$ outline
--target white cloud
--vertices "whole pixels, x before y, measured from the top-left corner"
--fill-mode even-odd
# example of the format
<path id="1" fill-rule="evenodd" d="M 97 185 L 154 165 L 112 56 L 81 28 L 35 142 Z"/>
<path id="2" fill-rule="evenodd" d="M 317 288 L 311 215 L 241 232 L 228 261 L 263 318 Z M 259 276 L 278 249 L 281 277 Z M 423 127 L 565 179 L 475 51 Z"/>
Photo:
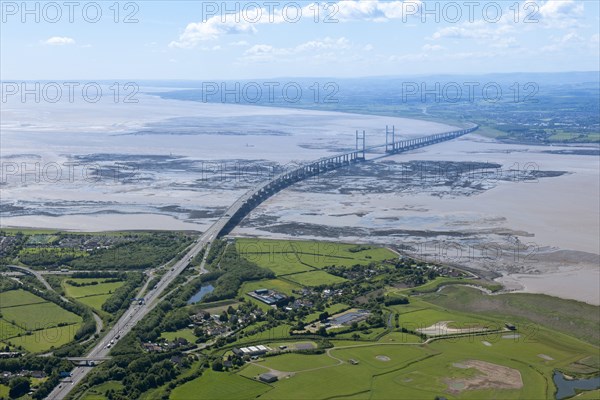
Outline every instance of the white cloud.
<path id="1" fill-rule="evenodd" d="M 227 22 L 222 22 L 220 17 L 213 17 L 205 22 L 191 23 L 187 25 L 183 33 L 180 35 L 178 40 L 170 42 L 169 47 L 182 48 L 193 48 L 201 42 L 218 39 L 221 36 L 225 35 L 254 33 L 256 29 L 254 26 L 246 22 L 242 22 L 236 23 L 235 21 Z"/>
<path id="2" fill-rule="evenodd" d="M 421 1 L 417 0 L 407 1 L 405 6 L 404 1 L 389 1 L 367 0 L 360 0 L 358 1 L 349 0 L 336 2 L 333 7 L 328 9 L 330 17 L 342 21 L 363 20 L 379 22 L 395 19 L 399 19 L 403 17 L 405 13 L 410 14 L 419 10 L 421 6 Z"/>
<path id="3" fill-rule="evenodd" d="M 237 12 L 212 16 L 205 21 L 189 23 L 180 35 L 178 39 L 170 42 L 169 47 L 180 48 L 192 48 L 204 41 L 216 40 L 223 36 L 235 34 L 256 34 L 258 25 L 269 24 L 295 23 L 295 12 L 299 13 L 301 19 L 314 20 L 317 16 L 324 24 L 326 20 L 337 22 L 363 20 L 380 22 L 395 19 L 403 18 L 404 13 L 412 14 L 417 11 L 422 0 L 412 0 L 406 2 L 410 5 L 403 5 L 404 1 L 356 0 L 344 0 L 333 3 L 327 3 L 327 8 L 324 8 L 325 3 L 311 3 L 296 11 L 289 9 L 284 13 L 283 7 L 262 8 L 251 7 L 245 8 L 240 6 L 241 2 L 236 2 Z"/>
<path id="4" fill-rule="evenodd" d="M 260 44 L 252 46 L 244 52 L 244 60 L 258 62 L 281 60 L 286 57 L 291 57 L 295 56 L 308 57 L 316 59 L 330 58 L 342 53 L 354 47 L 352 43 L 347 38 L 343 37 L 337 38 L 326 37 L 322 39 L 312 40 L 292 47 L 280 48 L 265 44 Z"/>
<path id="5" fill-rule="evenodd" d="M 229 43 L 230 46 L 238 46 L 242 47 L 249 46 L 249 43 L 247 41 L 243 40 L 239 41 Z"/>
<path id="6" fill-rule="evenodd" d="M 553 43 L 549 45 L 542 47 L 542 52 L 556 52 L 564 50 L 571 50 L 575 47 L 581 46 L 585 41 L 580 35 L 573 31 L 568 33 L 561 37 L 553 38 Z"/>
<path id="7" fill-rule="evenodd" d="M 69 37 L 53 36 L 44 41 L 41 42 L 46 45 L 59 46 L 68 45 L 72 45 L 76 43 L 74 39 Z"/>
<path id="8" fill-rule="evenodd" d="M 423 47 L 422 45 L 422 50 L 426 52 L 439 51 L 443 49 L 444 49 L 444 47 L 440 45 L 436 45 L 426 44 Z"/>
<path id="9" fill-rule="evenodd" d="M 572 0 L 549 0 L 539 6 L 539 12 L 543 18 L 557 19 L 567 17 L 574 17 L 581 16 L 583 12 L 584 8 L 583 3 Z"/>
<path id="10" fill-rule="evenodd" d="M 446 38 L 459 39 L 496 40 L 501 38 L 505 35 L 514 31 L 514 26 L 503 23 L 492 24 L 483 20 L 479 20 L 472 23 L 467 22 L 457 26 L 452 26 L 439 29 L 428 39 L 433 40 L 437 40 Z"/>

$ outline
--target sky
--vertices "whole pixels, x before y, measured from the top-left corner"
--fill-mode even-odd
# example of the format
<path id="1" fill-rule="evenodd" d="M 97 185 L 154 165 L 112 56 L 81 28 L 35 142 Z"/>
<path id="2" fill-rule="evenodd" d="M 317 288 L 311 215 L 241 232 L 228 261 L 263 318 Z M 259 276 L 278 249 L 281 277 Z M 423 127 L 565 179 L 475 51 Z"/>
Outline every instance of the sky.
<path id="1" fill-rule="evenodd" d="M 53 2 L 1 1 L 0 76 L 1 80 L 138 79 L 179 80 L 234 79 L 289 77 L 348 77 L 401 75 L 590 71 L 600 70 L 599 39 L 599 1 L 556 0 L 516 1 L 401 1 L 353 0 L 332 2 L 282 1 L 113 1 L 59 1 Z"/>

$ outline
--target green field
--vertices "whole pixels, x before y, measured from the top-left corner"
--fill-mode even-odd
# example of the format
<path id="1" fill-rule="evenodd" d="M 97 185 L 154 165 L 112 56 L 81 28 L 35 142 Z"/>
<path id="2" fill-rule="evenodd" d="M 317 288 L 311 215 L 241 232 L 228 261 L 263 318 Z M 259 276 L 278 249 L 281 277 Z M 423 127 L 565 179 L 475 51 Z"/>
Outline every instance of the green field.
<path id="1" fill-rule="evenodd" d="M 550 333 L 540 333 L 536 341 L 507 339 L 487 337 L 488 346 L 484 344 L 481 337 L 476 337 L 436 341 L 430 345 L 431 349 L 440 352 L 435 357 L 412 365 L 401 371 L 377 379 L 374 383 L 374 392 L 389 393 L 392 389 L 406 394 L 408 398 L 422 398 L 433 395 L 443 395 L 449 398 L 462 398 L 473 399 L 490 398 L 515 399 L 519 398 L 536 399 L 552 399 L 554 388 L 549 379 L 554 369 L 567 367 L 573 362 L 597 350 L 589 346 L 583 345 L 579 342 L 563 337 L 558 338 Z M 459 368 L 455 366 L 472 360 L 481 361 L 517 370 L 520 374 L 523 384 L 521 388 L 486 387 L 483 382 L 481 388 L 454 392 L 450 390 L 451 385 L 448 381 L 468 377 L 463 374 L 482 375 L 472 368 Z M 553 358 L 548 360 L 541 356 Z"/>
<path id="2" fill-rule="evenodd" d="M 423 300 L 443 307 L 453 312 L 481 313 L 487 318 L 493 318 L 498 321 L 511 321 L 529 326 L 540 325 L 545 326 L 596 345 L 600 342 L 600 331 L 597 327 L 600 323 L 600 314 L 596 306 L 572 300 L 566 300 L 544 295 L 524 293 L 513 293 L 488 296 L 475 289 L 467 287 L 452 286 L 444 289 L 441 293 L 434 293 L 423 296 Z M 414 302 L 413 296 L 410 303 Z"/>
<path id="3" fill-rule="evenodd" d="M 10 390 L 8 386 L 1 384 L 0 385 L 0 400 L 8 399 L 9 397 L 9 390 Z"/>
<path id="4" fill-rule="evenodd" d="M 423 340 L 418 336 L 412 334 L 401 332 L 394 331 L 387 334 L 381 337 L 377 342 L 386 343 L 421 343 Z"/>
<path id="5" fill-rule="evenodd" d="M 3 306 L 0 310 L 2 317 L 0 321 L 0 340 L 13 346 L 20 346 L 31 352 L 42 352 L 53 348 L 57 348 L 73 340 L 75 334 L 83 322 L 81 317 L 39 297 L 23 290 L 11 290 L 0 294 Z M 25 333 L 31 331 L 29 335 Z"/>
<path id="6" fill-rule="evenodd" d="M 4 342 L 6 343 L 10 342 L 14 346 L 21 346 L 29 352 L 44 352 L 53 348 L 57 348 L 66 344 L 72 341 L 76 332 L 77 332 L 82 324 L 76 324 L 59 327 L 56 327 L 35 331 L 30 335 L 12 338 Z"/>
<path id="7" fill-rule="evenodd" d="M 89 283 L 95 281 L 99 283 L 97 285 L 77 286 L 73 286 L 65 281 L 63 285 L 66 295 L 70 297 L 76 298 L 95 295 L 113 293 L 118 288 L 122 286 L 124 282 L 110 282 L 104 283 L 105 279 L 99 278 L 79 278 L 75 279 L 67 279 L 79 283 Z"/>
<path id="8" fill-rule="evenodd" d="M 356 264 L 365 265 L 374 262 L 397 258 L 396 254 L 387 249 L 374 246 L 311 241 L 297 241 L 252 239 L 238 238 L 236 242 L 236 247 L 239 254 L 261 266 L 272 270 L 278 275 L 283 275 L 311 270 L 313 268 L 320 269 L 330 265 L 351 266 Z"/>
<path id="9" fill-rule="evenodd" d="M 101 295 L 96 295 L 78 298 L 77 300 L 82 303 L 90 307 L 100 313 L 103 313 L 102 306 L 112 295 L 110 294 L 99 294 Z"/>
<path id="10" fill-rule="evenodd" d="M 62 286 L 64 289 L 67 296 L 75 299 L 99 312 L 102 312 L 102 306 L 115 291 L 125 283 L 123 282 L 105 282 L 106 278 L 71 278 L 62 281 Z M 79 284 L 95 282 L 99 283 L 95 285 L 77 286 L 71 285 L 66 281 L 73 281 Z"/>
<path id="11" fill-rule="evenodd" d="M 0 293 L 0 309 L 3 308 L 15 306 L 20 306 L 29 304 L 33 304 L 42 303 L 47 301 L 27 291 L 20 289 L 16 290 L 12 290 Z"/>
<path id="12" fill-rule="evenodd" d="M 9 338 L 16 336 L 25 332 L 25 330 L 6 321 L 2 319 L 0 319 L 0 341 Z"/>
<path id="13" fill-rule="evenodd" d="M 194 343 L 197 338 L 194 334 L 192 329 L 188 328 L 187 328 L 172 332 L 162 332 L 161 337 L 170 341 L 172 341 L 176 338 L 182 338 L 188 340 L 188 342 L 193 343 Z"/>
<path id="14" fill-rule="evenodd" d="M 323 271 L 311 271 L 297 274 L 289 275 L 285 277 L 286 279 L 294 282 L 300 285 L 310 287 L 318 286 L 326 284 L 333 284 L 343 282 L 347 279 L 340 277 L 329 274 Z"/>
<path id="15" fill-rule="evenodd" d="M 270 329 L 264 330 L 266 331 L 256 333 L 249 336 L 240 338 L 237 343 L 242 344 L 252 342 L 263 341 L 267 341 L 284 338 L 288 338 L 290 337 L 289 333 L 291 326 L 283 324 Z"/>
<path id="16" fill-rule="evenodd" d="M 72 324 L 81 322 L 81 317 L 75 314 L 65 310 L 53 303 L 45 302 L 45 303 L 11 307 L 1 309 L 4 319 L 26 330 L 34 330 L 57 326 L 62 323 Z"/>
<path id="17" fill-rule="evenodd" d="M 215 372 L 208 369 L 201 377 L 186 383 L 183 385 L 174 389 L 169 399 L 176 400 L 203 399 L 226 400 L 244 400 L 254 398 L 270 390 L 270 386 L 238 375 L 226 372 Z"/>
<path id="18" fill-rule="evenodd" d="M 308 370 L 328 366 L 333 366 L 339 364 L 338 361 L 326 355 L 318 355 L 296 354 L 291 353 L 272 357 L 267 357 L 257 363 L 257 365 L 281 371 L 291 372 Z M 262 372 L 268 372 L 265 368 Z"/>
<path id="19" fill-rule="evenodd" d="M 113 381 L 109 381 L 89 389 L 85 392 L 81 400 L 106 400 L 106 396 L 104 395 L 109 389 L 118 390 L 124 386 L 119 382 Z"/>

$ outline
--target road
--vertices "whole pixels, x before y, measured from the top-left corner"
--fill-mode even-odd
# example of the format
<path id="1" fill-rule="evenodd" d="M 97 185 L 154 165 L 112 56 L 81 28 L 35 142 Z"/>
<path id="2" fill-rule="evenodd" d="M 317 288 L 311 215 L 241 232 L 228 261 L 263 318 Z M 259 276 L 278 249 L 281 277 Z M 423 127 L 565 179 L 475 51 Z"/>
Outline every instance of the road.
<path id="1" fill-rule="evenodd" d="M 228 218 L 222 217 L 217 221 L 203 234 L 200 237 L 183 258 L 176 262 L 170 270 L 165 273 L 155 287 L 150 289 L 145 297 L 145 301 L 141 306 L 136 302 L 127 310 L 104 337 L 86 356 L 87 358 L 104 357 L 109 356 L 110 348 L 106 346 L 113 340 L 115 344 L 121 338 L 128 334 L 134 326 L 158 304 L 158 300 L 162 292 L 188 265 L 191 259 L 197 255 L 207 244 L 213 241 L 226 223 Z M 64 381 L 58 386 L 48 395 L 47 399 L 57 400 L 64 399 L 76 385 L 84 379 L 87 374 L 91 371 L 91 367 L 74 367 L 71 378 Z M 144 286 L 138 293 L 143 293 L 146 289 Z"/>
<path id="2" fill-rule="evenodd" d="M 158 284 L 147 293 L 144 303 L 140 305 L 136 303 L 132 304 L 129 308 L 104 337 L 86 356 L 90 358 L 108 356 L 111 348 L 111 343 L 115 343 L 130 332 L 133 327 L 159 303 L 161 292 L 182 272 L 186 269 L 190 262 L 203 248 L 208 247 L 215 240 L 232 218 L 244 205 L 249 200 L 276 179 L 286 174 L 285 172 L 266 181 L 247 191 L 230 206 L 224 215 L 220 218 L 204 232 L 183 258 L 176 262 L 168 272 L 164 274 Z M 75 367 L 72 372 L 72 376 L 68 382 L 64 381 L 49 394 L 47 399 L 54 400 L 60 400 L 65 398 L 77 384 L 81 382 L 90 371 L 92 367 Z M 146 288 L 142 288 L 139 293 L 143 293 Z M 202 265 L 202 272 L 205 272 Z M 374 146 L 373 148 L 383 146 Z"/>
<path id="3" fill-rule="evenodd" d="M 39 271 L 33 270 L 29 268 L 15 265 L 9 265 L 8 268 L 19 270 L 26 274 L 33 275 L 37 279 L 45 286 L 48 291 L 55 292 L 54 288 L 47 282 L 43 276 L 43 273 Z M 91 312 L 95 321 L 96 327 L 96 333 L 99 334 L 103 328 L 103 321 L 95 312 Z M 59 295 L 60 299 L 68 303 L 69 301 L 66 297 Z M 84 344 L 95 338 L 93 336 L 81 343 Z M 43 355 L 48 355 L 52 353 L 47 353 Z"/>

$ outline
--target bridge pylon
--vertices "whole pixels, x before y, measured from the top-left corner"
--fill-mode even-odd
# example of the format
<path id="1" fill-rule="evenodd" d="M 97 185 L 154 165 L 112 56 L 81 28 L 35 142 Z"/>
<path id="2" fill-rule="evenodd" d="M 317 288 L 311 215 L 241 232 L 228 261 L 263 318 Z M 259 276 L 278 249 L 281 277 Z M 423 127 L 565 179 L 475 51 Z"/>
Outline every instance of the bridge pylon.
<path id="1" fill-rule="evenodd" d="M 365 157 L 365 150 L 366 146 L 365 137 L 366 134 L 364 129 L 360 134 L 358 130 L 356 130 L 356 141 L 355 148 L 357 152 L 362 152 L 362 159 L 366 158 Z M 362 148 L 362 150 L 359 146 L 359 142 L 361 142 Z"/>
<path id="2" fill-rule="evenodd" d="M 395 136 L 395 127 L 393 124 L 391 132 L 386 124 L 386 141 L 385 150 L 386 152 L 390 152 L 394 150 Z M 391 142 L 389 139 L 390 135 L 391 137 Z"/>

